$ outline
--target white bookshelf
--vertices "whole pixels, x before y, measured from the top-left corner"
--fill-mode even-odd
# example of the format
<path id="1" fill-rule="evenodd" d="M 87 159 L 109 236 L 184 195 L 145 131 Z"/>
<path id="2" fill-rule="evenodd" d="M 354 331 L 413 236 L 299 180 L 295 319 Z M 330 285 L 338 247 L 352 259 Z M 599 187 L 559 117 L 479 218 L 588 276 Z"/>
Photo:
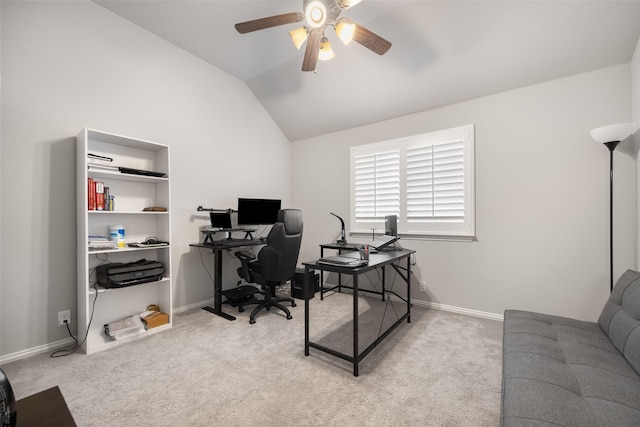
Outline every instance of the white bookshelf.
<path id="1" fill-rule="evenodd" d="M 110 225 L 122 224 L 125 228 L 125 243 L 143 241 L 148 237 L 153 236 L 160 240 L 171 242 L 171 228 L 169 146 L 85 128 L 77 136 L 77 250 L 78 254 L 77 293 L 77 333 L 79 342 L 88 334 L 82 347 L 87 355 L 125 341 L 115 341 L 104 332 L 104 325 L 144 311 L 151 304 L 157 304 L 162 311 L 169 315 L 169 324 L 149 329 L 138 337 L 162 331 L 171 327 L 173 320 L 172 311 L 171 246 L 147 248 L 89 249 L 88 236 L 109 236 Z M 96 267 L 105 262 L 130 262 L 143 259 L 163 262 L 165 270 L 162 280 L 115 289 L 96 288 Z M 115 199 L 113 210 L 88 210 L 88 178 L 103 182 Z M 115 171 L 89 170 L 88 153 L 112 158 L 110 165 L 164 173 L 164 177 L 128 174 Z M 167 207 L 167 212 L 149 212 L 142 209 L 151 206 Z"/>

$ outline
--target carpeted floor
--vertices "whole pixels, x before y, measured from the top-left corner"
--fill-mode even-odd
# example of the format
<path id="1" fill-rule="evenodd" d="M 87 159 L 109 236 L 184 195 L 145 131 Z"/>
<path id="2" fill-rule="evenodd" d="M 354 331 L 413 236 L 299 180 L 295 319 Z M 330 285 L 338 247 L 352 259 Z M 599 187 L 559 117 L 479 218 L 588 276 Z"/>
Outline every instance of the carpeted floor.
<path id="1" fill-rule="evenodd" d="M 238 315 L 238 320 L 231 322 L 201 310 L 175 315 L 173 329 L 88 356 L 81 353 L 54 359 L 45 354 L 3 365 L 18 399 L 58 384 L 79 426 L 476 426 L 497 426 L 499 422 L 502 322 L 416 307 L 412 309 L 411 323 L 401 325 L 360 363 L 360 377 L 353 377 L 350 363 L 311 348 L 309 357 L 304 357 L 304 303 L 299 300 L 289 321 L 275 309 L 261 315 L 253 326 L 248 323 L 249 310 L 241 314 L 227 305 L 224 310 Z M 352 296 L 335 293 L 320 301 L 318 294 L 311 302 L 311 340 L 350 354 Z M 371 296 L 360 298 L 360 341 L 374 340 L 382 321 L 391 323 L 404 307 L 398 303 L 386 304 Z"/>

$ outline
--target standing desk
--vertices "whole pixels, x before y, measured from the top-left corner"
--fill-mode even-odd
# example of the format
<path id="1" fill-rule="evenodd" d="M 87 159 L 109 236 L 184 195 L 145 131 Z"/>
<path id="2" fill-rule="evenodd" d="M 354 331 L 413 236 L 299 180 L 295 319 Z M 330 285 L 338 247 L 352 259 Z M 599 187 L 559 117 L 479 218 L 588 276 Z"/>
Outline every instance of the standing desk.
<path id="1" fill-rule="evenodd" d="M 390 250 L 370 254 L 370 259 L 367 265 L 354 268 L 317 263 L 319 260 L 302 263 L 305 267 L 305 280 L 309 280 L 309 272 L 313 270 L 333 272 L 353 276 L 353 351 L 352 355 L 345 354 L 317 343 L 311 342 L 309 336 L 309 327 L 310 323 L 309 314 L 309 284 L 305 283 L 304 289 L 305 309 L 305 356 L 309 356 L 309 347 L 317 349 L 350 362 L 353 364 L 353 376 L 359 376 L 359 362 L 406 319 L 410 324 L 410 293 L 411 263 L 410 258 L 415 250 Z M 385 287 L 385 268 L 389 265 L 396 270 L 407 286 L 406 312 L 363 351 L 359 352 L 358 329 L 358 299 L 359 295 L 358 280 L 359 276 L 375 269 L 382 269 L 383 291 Z M 406 261 L 406 268 L 400 265 L 402 261 Z"/>
<path id="2" fill-rule="evenodd" d="M 243 247 L 255 246 L 265 244 L 266 239 L 252 239 L 248 238 L 242 239 L 231 239 L 213 240 L 206 238 L 203 242 L 192 244 L 189 246 L 200 248 L 209 249 L 213 251 L 215 257 L 214 262 L 214 273 L 213 277 L 214 285 L 214 306 L 203 307 L 204 310 L 224 318 L 231 321 L 237 318 L 222 311 L 222 254 L 226 251 Z"/>

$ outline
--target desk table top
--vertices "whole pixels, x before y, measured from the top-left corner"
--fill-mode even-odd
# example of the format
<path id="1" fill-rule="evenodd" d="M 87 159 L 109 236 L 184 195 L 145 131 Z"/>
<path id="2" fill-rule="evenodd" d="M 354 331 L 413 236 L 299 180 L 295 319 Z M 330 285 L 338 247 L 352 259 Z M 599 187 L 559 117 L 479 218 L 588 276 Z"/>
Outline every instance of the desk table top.
<path id="1" fill-rule="evenodd" d="M 401 249 L 403 250 L 383 250 L 370 254 L 369 264 L 354 267 L 333 265 L 318 263 L 319 259 L 311 261 L 303 262 L 302 264 L 312 269 L 336 272 L 347 274 L 360 274 L 394 262 L 410 256 L 411 254 L 415 253 L 415 250 Z"/>

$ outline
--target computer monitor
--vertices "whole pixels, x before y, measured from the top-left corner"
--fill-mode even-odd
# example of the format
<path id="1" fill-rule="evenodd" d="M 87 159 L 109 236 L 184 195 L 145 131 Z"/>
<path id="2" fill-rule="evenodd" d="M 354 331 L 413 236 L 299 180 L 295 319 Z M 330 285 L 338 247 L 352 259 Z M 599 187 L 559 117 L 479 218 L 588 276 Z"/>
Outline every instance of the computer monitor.
<path id="1" fill-rule="evenodd" d="M 210 212 L 211 227 L 215 228 L 228 229 L 232 228 L 231 217 L 230 212 Z"/>
<path id="2" fill-rule="evenodd" d="M 238 198 L 238 212 L 237 217 L 238 225 L 266 225 L 273 224 L 277 222 L 278 213 L 281 208 L 281 200 L 277 199 Z"/>

